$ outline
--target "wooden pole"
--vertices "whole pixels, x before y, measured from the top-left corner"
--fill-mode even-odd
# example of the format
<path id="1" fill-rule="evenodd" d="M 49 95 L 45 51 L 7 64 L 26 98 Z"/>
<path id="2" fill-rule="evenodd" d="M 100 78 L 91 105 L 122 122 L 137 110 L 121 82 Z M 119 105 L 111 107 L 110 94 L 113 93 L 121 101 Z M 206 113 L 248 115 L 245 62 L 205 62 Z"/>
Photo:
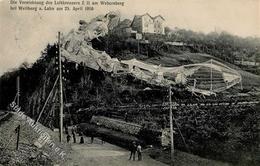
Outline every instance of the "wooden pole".
<path id="1" fill-rule="evenodd" d="M 16 149 L 17 151 L 19 148 L 19 143 L 20 129 L 20 125 L 18 125 L 17 129 L 16 127 L 17 136 Z"/>
<path id="2" fill-rule="evenodd" d="M 63 90 L 62 81 L 62 68 L 61 55 L 60 51 L 61 53 L 60 46 L 60 32 L 58 32 L 58 49 L 59 65 L 59 86 L 60 102 L 60 142 L 62 142 L 63 134 L 63 92 L 62 88 Z"/>
<path id="3" fill-rule="evenodd" d="M 173 120 L 172 105 L 172 100 L 171 85 L 169 88 L 169 100 L 170 110 L 169 114 L 170 118 L 170 128 L 171 144 L 171 165 L 173 166 L 174 164 L 174 142 L 173 127 Z"/>

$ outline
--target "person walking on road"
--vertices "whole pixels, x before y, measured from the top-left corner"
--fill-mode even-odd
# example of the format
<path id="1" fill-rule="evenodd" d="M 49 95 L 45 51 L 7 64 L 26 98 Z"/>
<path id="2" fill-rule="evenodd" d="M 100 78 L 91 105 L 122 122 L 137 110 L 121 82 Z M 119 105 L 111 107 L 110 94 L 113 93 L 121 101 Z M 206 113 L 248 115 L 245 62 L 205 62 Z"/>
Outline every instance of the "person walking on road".
<path id="1" fill-rule="evenodd" d="M 73 142 L 76 143 L 76 135 L 74 130 L 72 130 Z"/>
<path id="2" fill-rule="evenodd" d="M 84 144 L 83 132 L 81 132 L 79 133 L 80 139 L 80 144 Z"/>
<path id="3" fill-rule="evenodd" d="M 141 161 L 142 159 L 142 148 L 140 144 L 139 143 L 137 147 L 138 161 Z"/>
<path id="4" fill-rule="evenodd" d="M 70 141 L 71 136 L 68 134 L 67 137 L 67 143 L 71 142 Z"/>
<path id="5" fill-rule="evenodd" d="M 136 143 L 137 142 L 133 141 L 130 147 L 130 151 L 131 151 L 129 159 L 130 161 L 132 157 L 134 162 L 135 160 L 135 156 L 137 148 Z"/>
<path id="6" fill-rule="evenodd" d="M 84 144 L 84 139 L 82 135 L 80 138 L 80 144 Z"/>

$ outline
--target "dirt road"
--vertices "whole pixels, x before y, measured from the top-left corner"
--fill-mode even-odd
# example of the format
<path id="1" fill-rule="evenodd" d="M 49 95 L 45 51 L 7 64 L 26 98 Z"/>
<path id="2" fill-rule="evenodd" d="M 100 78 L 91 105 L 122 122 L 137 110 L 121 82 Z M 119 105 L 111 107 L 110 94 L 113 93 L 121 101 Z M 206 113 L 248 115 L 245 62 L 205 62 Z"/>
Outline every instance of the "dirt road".
<path id="1" fill-rule="evenodd" d="M 114 145 L 108 143 L 102 144 L 100 139 L 95 139 L 93 144 L 90 144 L 90 138 L 84 137 L 85 142 L 84 144 L 80 144 L 76 143 L 76 144 L 71 143 L 72 147 L 72 151 L 68 156 L 68 161 L 64 164 L 67 166 L 166 166 L 166 165 L 162 163 L 152 159 L 148 156 L 144 155 L 142 161 L 133 161 L 128 160 L 129 156 L 129 151 L 126 150 Z M 77 141 L 79 140 L 78 138 Z"/>

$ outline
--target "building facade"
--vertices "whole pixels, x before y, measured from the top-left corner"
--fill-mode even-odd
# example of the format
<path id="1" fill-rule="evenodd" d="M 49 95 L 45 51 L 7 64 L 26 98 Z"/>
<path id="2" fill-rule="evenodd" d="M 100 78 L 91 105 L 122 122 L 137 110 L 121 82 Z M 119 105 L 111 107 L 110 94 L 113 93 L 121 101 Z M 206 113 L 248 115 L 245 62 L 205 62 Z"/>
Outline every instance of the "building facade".
<path id="1" fill-rule="evenodd" d="M 165 34 L 164 28 L 165 29 L 164 21 L 165 21 L 163 17 L 159 15 L 155 17 L 152 17 L 147 13 L 143 15 L 135 15 L 135 16 L 131 24 L 131 28 L 139 33 L 146 33 L 161 34 Z"/>
<path id="2" fill-rule="evenodd" d="M 159 15 L 155 17 L 154 16 L 153 22 L 154 20 L 154 32 L 157 34 L 165 34 L 165 28 L 164 21 L 165 21 L 163 17 Z"/>

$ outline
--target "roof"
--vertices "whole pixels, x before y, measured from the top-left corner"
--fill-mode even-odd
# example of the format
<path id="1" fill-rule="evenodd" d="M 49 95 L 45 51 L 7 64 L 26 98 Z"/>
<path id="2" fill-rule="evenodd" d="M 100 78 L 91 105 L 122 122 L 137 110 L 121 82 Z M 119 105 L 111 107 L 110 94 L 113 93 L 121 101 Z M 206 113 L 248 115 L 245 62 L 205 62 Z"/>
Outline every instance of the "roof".
<path id="1" fill-rule="evenodd" d="M 153 20 L 159 17 L 163 19 L 165 22 L 165 19 L 160 15 L 156 15 L 158 16 L 153 17 L 148 13 L 146 13 L 142 15 L 135 15 L 130 26 L 132 26 L 133 23 L 135 19 L 139 19 L 144 16 L 147 15 Z"/>
<path id="2" fill-rule="evenodd" d="M 130 25 L 132 28 L 133 23 L 135 19 L 140 19 L 141 17 L 141 15 L 135 15 Z"/>
<path id="3" fill-rule="evenodd" d="M 155 19 L 159 17 L 163 19 L 165 22 L 165 19 L 160 15 L 158 15 L 152 18 Z"/>
<path id="4" fill-rule="evenodd" d="M 144 16 L 147 15 L 152 19 L 154 18 L 148 13 L 144 13 L 146 14 L 141 15 L 142 18 Z"/>

